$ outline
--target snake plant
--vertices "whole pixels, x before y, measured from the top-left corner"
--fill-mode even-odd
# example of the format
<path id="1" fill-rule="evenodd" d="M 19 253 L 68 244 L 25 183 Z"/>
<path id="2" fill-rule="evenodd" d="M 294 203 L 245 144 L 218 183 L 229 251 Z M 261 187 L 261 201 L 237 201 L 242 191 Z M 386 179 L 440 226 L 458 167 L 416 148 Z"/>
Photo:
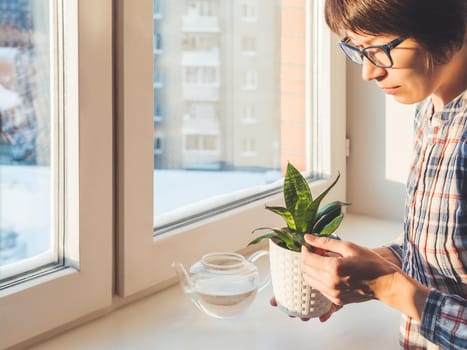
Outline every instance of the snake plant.
<path id="1" fill-rule="evenodd" d="M 283 188 L 285 207 L 273 206 L 266 206 L 266 209 L 281 216 L 284 220 L 287 226 L 283 228 L 279 228 L 261 227 L 254 230 L 253 233 L 266 230 L 270 232 L 261 235 L 250 242 L 249 245 L 256 244 L 262 240 L 271 238 L 278 242 L 283 246 L 290 250 L 299 252 L 302 245 L 306 245 L 309 249 L 314 250 L 304 242 L 304 234 L 309 233 L 318 236 L 330 236 L 337 239 L 337 236 L 332 235 L 342 222 L 343 218 L 342 207 L 349 204 L 339 201 L 334 201 L 325 205 L 320 208 L 320 203 L 339 179 L 340 173 L 336 178 L 331 185 L 322 192 L 319 196 L 314 199 L 306 179 L 302 175 L 291 163 L 288 162 Z"/>

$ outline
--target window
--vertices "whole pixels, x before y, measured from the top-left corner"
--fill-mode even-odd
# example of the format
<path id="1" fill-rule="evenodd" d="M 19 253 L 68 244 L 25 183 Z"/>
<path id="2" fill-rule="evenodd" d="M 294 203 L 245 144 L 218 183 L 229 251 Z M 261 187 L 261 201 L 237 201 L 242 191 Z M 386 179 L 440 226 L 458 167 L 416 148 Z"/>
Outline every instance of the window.
<path id="1" fill-rule="evenodd" d="M 256 55 L 256 38 L 247 36 L 242 38 L 242 54 L 246 56 L 252 56 Z"/>
<path id="2" fill-rule="evenodd" d="M 34 274 L 21 274 L 21 281 L 0 290 L 0 344 L 7 348 L 47 331 L 109 306 L 112 301 L 112 124 L 112 42 L 111 1 L 80 0 L 79 5 L 75 0 L 51 1 L 20 0 L 0 3 L 14 5 L 10 10 L 21 11 L 15 18 L 20 24 L 14 29 L 8 29 L 9 40 L 0 44 L 2 51 L 18 44 L 18 40 L 33 40 L 32 44 L 21 47 L 34 52 L 14 56 L 15 84 L 7 87 L 0 81 L 1 86 L 11 91 L 25 87 L 19 94 L 20 104 L 11 107 L 15 110 L 7 116 L 21 122 L 21 128 L 15 129 L 33 134 L 30 139 L 24 133 L 24 149 L 17 149 L 12 153 L 17 160 L 12 160 L 10 151 L 2 154 L 8 157 L 9 167 L 15 166 L 18 187 L 14 187 L 2 170 L 0 176 L 0 208 L 5 208 L 4 196 L 13 195 L 4 191 L 15 190 L 16 214 L 21 216 L 22 227 L 16 225 L 16 218 L 2 212 L 0 224 L 12 223 L 1 233 L 1 253 L 16 251 L 19 257 L 14 264 L 1 265 L 7 268 L 14 266 L 24 273 L 23 267 L 33 261 L 37 267 L 49 262 L 54 262 L 47 271 L 34 269 Z M 5 38 L 5 27 L 1 19 L 5 11 L 0 11 L 0 38 Z M 2 114 L 2 132 L 8 130 L 11 120 L 5 122 Z M 27 237 L 28 231 L 35 231 L 34 241 Z M 56 252 L 63 257 L 58 264 Z M 2 143 L 2 152 L 10 145 Z M 28 98 L 41 99 L 32 102 Z M 11 138 L 19 139 L 17 134 Z"/>
<path id="3" fill-rule="evenodd" d="M 244 21 L 253 22 L 257 20 L 257 0 L 244 0 L 241 4 L 241 20 Z"/>
<path id="4" fill-rule="evenodd" d="M 242 88 L 245 90 L 256 90 L 258 86 L 258 72 L 254 70 L 249 70 L 244 73 L 243 77 Z"/>
<path id="5" fill-rule="evenodd" d="M 162 0 L 154 0 L 154 18 L 159 19 L 163 18 L 162 17 L 162 3 L 161 5 Z"/>
<path id="6" fill-rule="evenodd" d="M 192 14 L 198 16 L 205 16 L 203 17 L 211 16 L 215 15 L 218 1 L 214 0 L 200 0 L 192 1 L 194 0 L 190 0 L 188 1 L 187 2 L 187 6 L 190 14 Z"/>
<path id="7" fill-rule="evenodd" d="M 162 105 L 162 104 L 159 98 L 158 93 L 154 98 L 154 127 L 156 127 L 157 122 L 161 122 L 163 120 Z"/>
<path id="8" fill-rule="evenodd" d="M 154 53 L 157 54 L 161 54 L 162 52 L 162 38 L 160 33 L 155 33 L 154 38 Z"/>
<path id="9" fill-rule="evenodd" d="M 241 121 L 246 124 L 251 124 L 256 123 L 255 109 L 253 103 L 247 103 L 244 107 L 241 115 L 242 117 Z"/>
<path id="10" fill-rule="evenodd" d="M 184 52 L 193 51 L 203 51 L 216 50 L 219 48 L 220 44 L 217 42 L 219 38 L 217 35 L 198 33 L 192 33 L 188 32 L 184 34 L 182 44 Z"/>
<path id="11" fill-rule="evenodd" d="M 184 83 L 188 84 L 197 85 L 218 85 L 219 83 L 217 68 L 213 67 L 186 67 L 184 77 Z"/>
<path id="12" fill-rule="evenodd" d="M 154 88 L 159 89 L 163 87 L 163 81 L 162 74 L 160 69 L 155 69 L 154 72 Z"/>
<path id="13" fill-rule="evenodd" d="M 63 65 L 55 106 L 63 106 L 63 124 L 51 129 L 51 135 L 63 129 L 66 146 L 59 156 L 63 163 L 64 194 L 55 208 L 66 236 L 64 247 L 64 265 L 57 270 L 0 291 L 0 338 L 3 347 L 15 346 L 35 336 L 132 300 L 127 297 L 165 287 L 173 280 L 172 261 L 178 260 L 190 265 L 205 251 L 235 251 L 244 247 L 251 238 L 251 229 L 266 224 L 281 225 L 280 218 L 273 219 L 264 209 L 264 204 L 276 205 L 280 202 L 280 170 L 288 159 L 309 174 L 323 175 L 312 185 L 317 192 L 329 184 L 327 175 L 345 171 L 344 132 L 344 60 L 335 47 L 336 38 L 326 29 L 322 19 L 322 2 L 303 1 L 303 10 L 297 11 L 297 2 L 277 1 L 274 11 L 281 11 L 281 16 L 296 15 L 307 16 L 300 36 L 271 21 L 274 38 L 260 42 L 270 54 L 261 67 L 243 66 L 252 62 L 235 55 L 240 49 L 238 36 L 227 41 L 224 31 L 225 15 L 237 20 L 241 3 L 255 4 L 258 15 L 272 10 L 271 0 L 243 1 L 212 0 L 208 1 L 160 0 L 165 17 L 156 20 L 165 46 L 160 55 L 154 56 L 154 2 L 144 1 L 78 0 L 45 1 L 9 1 L 15 5 L 27 3 L 35 10 L 47 2 L 54 22 L 50 38 L 56 41 L 58 66 Z M 174 56 L 172 44 L 184 52 L 184 39 L 200 32 L 215 45 L 212 50 L 196 49 Z M 285 80 L 290 69 L 308 78 L 302 90 L 289 90 Z M 249 70 L 256 71 L 260 82 L 257 91 L 242 91 L 243 73 Z M 2 238 L 1 247 L 21 246 L 20 234 L 9 231 Z M 245 125 L 241 120 L 245 105 L 255 102 L 252 110 L 256 123 Z M 195 187 L 202 187 L 201 196 L 187 203 L 185 194 Z M 192 67 L 193 84 L 185 84 L 185 71 Z M 167 40 L 172 30 L 180 30 L 177 42 Z M 335 196 L 342 199 L 343 183 L 335 187 Z M 257 157 L 243 157 L 243 150 L 256 152 Z M 222 193 L 218 193 L 219 172 L 222 172 Z M 159 107 L 164 117 L 154 123 Z M 238 57 L 238 61 L 229 66 L 228 57 Z M 241 187 L 237 187 L 239 176 L 246 175 Z M 194 152 L 184 152 L 185 141 Z M 250 169 L 261 169 L 254 178 Z M 204 64 L 186 64 L 201 59 Z M 254 141 L 242 141 L 254 135 Z M 51 154 L 56 150 L 52 141 Z M 226 11 L 225 5 L 236 11 Z M 167 197 L 158 197 L 164 191 Z"/>
<path id="14" fill-rule="evenodd" d="M 56 138 L 52 140 L 51 125 L 54 130 L 59 117 L 52 115 L 53 98 L 56 94 L 57 80 L 49 67 L 58 65 L 55 56 L 49 54 L 49 31 L 53 21 L 46 16 L 41 22 L 38 18 L 44 13 L 48 13 L 48 3 L 36 10 L 31 9 L 26 3 L 13 3 L 4 3 L 4 9 L 0 14 L 0 102 L 0 204 L 0 273 L 0 287 L 13 283 L 15 278 L 20 274 L 43 267 L 61 264 L 61 255 L 58 248 L 61 244 L 57 215 L 52 209 L 57 199 L 54 194 L 58 190 L 48 185 L 57 179 L 59 165 L 50 153 L 52 143 L 58 146 Z M 41 42 L 23 34 L 28 31 L 45 34 L 48 40 Z M 36 108 L 37 104 L 42 104 L 42 108 Z"/>
<path id="15" fill-rule="evenodd" d="M 339 150 L 344 144 L 343 104 L 330 103 L 336 98 L 343 99 L 344 60 L 334 47 L 337 39 L 330 34 L 321 18 L 321 2 L 303 1 L 303 11 L 282 1 L 211 1 L 213 11 L 202 9 L 201 1 L 164 1 L 164 20 L 159 23 L 158 31 L 165 43 L 171 38 L 171 49 L 166 48 L 155 63 L 146 59 L 147 46 L 137 39 L 145 36 L 142 26 L 126 33 L 123 45 L 131 43 L 131 51 L 126 51 L 128 63 L 119 74 L 131 77 L 134 84 L 125 85 L 124 90 L 133 91 L 132 96 L 123 96 L 123 105 L 132 105 L 119 114 L 119 126 L 125 130 L 118 142 L 120 146 L 118 171 L 120 207 L 118 219 L 119 237 L 126 237 L 120 246 L 118 260 L 124 268 L 118 271 L 118 294 L 127 296 L 174 277 L 170 265 L 172 261 L 193 262 L 205 251 L 239 250 L 249 241 L 251 228 L 262 224 L 281 225 L 280 218 L 274 223 L 264 210 L 264 203 L 280 203 L 281 168 L 288 159 L 310 174 L 330 174 L 345 168 L 345 156 Z M 260 68 L 247 60 L 227 60 L 242 51 L 242 39 L 246 33 L 237 25 L 228 26 L 241 18 L 256 18 L 259 12 L 272 20 L 268 24 L 256 22 L 255 32 L 248 35 L 261 42 L 267 57 L 256 56 L 263 62 Z M 144 72 L 152 69 L 161 71 L 167 83 L 161 101 L 164 107 L 164 123 L 153 130 L 151 121 L 143 116 L 152 114 L 151 91 L 145 90 L 153 83 Z M 307 78 L 306 83 L 299 91 L 290 89 L 286 80 L 290 69 Z M 306 20 L 287 22 L 307 24 L 297 34 L 297 27 L 283 28 L 277 20 L 285 16 L 307 16 Z M 164 134 L 163 155 L 155 155 L 147 150 L 148 142 L 154 142 L 153 135 Z M 201 37 L 212 45 L 210 51 L 199 45 Z M 313 184 L 319 192 L 328 182 L 324 180 Z M 145 16 L 142 4 L 136 12 L 134 16 Z M 183 24 L 180 28 L 169 25 L 178 22 Z M 152 31 L 150 20 L 145 31 Z M 335 187 L 337 197 L 342 187 Z M 261 169 L 253 175 L 250 169 Z M 243 122 L 255 119 L 255 124 Z M 130 153 L 139 157 L 124 156 Z"/>
<path id="16" fill-rule="evenodd" d="M 198 152 L 203 153 L 201 152 L 217 151 L 217 139 L 216 135 L 202 135 L 186 134 L 185 137 L 185 148 L 184 146 L 186 152 Z"/>
<path id="17" fill-rule="evenodd" d="M 60 218 L 53 209 L 57 204 L 59 196 L 58 176 L 62 165 L 51 153 L 51 149 L 59 149 L 58 139 L 52 132 L 60 121 L 56 110 L 52 108 L 58 87 L 58 78 L 51 67 L 58 67 L 56 55 L 50 55 L 50 46 L 55 44 L 55 39 L 48 34 L 55 20 L 48 16 L 50 5 L 46 3 L 34 9 L 27 3 L 6 2 L 0 14 L 0 256 L 0 287 L 14 283 L 16 278 L 30 271 L 62 264 L 62 254 L 59 248 L 63 243 L 58 226 Z M 47 40 L 40 41 L 31 36 L 23 35 L 29 31 L 45 36 Z"/>
<path id="18" fill-rule="evenodd" d="M 154 142 L 154 151 L 155 155 L 159 155 L 163 153 L 162 141 L 162 137 L 160 136 L 156 136 Z"/>
<path id="19" fill-rule="evenodd" d="M 256 139 L 252 137 L 247 137 L 243 139 L 242 144 L 242 152 L 244 157 L 255 157 L 256 155 Z"/>

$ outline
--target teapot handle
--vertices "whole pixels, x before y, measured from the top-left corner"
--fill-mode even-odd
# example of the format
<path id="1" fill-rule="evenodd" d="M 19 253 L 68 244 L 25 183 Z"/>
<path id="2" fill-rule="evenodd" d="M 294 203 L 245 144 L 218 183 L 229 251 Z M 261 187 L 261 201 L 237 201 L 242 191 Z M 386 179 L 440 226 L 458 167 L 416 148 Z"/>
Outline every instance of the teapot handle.
<path id="1" fill-rule="evenodd" d="M 259 259 L 264 256 L 268 256 L 269 252 L 265 250 L 259 250 L 251 255 L 247 260 L 253 263 L 254 263 Z M 268 284 L 271 280 L 271 278 L 270 269 L 268 268 L 266 274 L 264 278 L 260 280 L 258 288 L 258 292 L 264 289 Z"/>

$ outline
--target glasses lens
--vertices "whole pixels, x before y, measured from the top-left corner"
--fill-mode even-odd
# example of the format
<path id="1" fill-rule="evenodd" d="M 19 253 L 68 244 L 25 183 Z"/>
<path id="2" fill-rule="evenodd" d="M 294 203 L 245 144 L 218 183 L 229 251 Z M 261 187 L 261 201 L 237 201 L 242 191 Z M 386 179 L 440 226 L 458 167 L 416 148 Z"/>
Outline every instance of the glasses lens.
<path id="1" fill-rule="evenodd" d="M 362 64 L 363 62 L 363 57 L 358 49 L 354 48 L 350 46 L 345 43 L 342 42 L 338 44 L 347 57 L 357 64 Z"/>
<path id="2" fill-rule="evenodd" d="M 380 48 L 366 48 L 368 49 L 364 49 L 364 53 L 367 58 L 375 65 L 379 67 L 387 68 L 392 66 L 392 62 L 390 57 L 388 53 L 382 49 Z"/>

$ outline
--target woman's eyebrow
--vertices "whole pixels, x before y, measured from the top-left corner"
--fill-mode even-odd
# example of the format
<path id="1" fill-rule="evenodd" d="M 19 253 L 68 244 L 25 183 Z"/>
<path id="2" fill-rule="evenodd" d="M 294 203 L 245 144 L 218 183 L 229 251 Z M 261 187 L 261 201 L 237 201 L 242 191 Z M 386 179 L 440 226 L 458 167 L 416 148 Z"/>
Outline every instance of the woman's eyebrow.
<path id="1" fill-rule="evenodd" d="M 346 38 L 350 39 L 349 40 L 349 43 L 353 46 L 360 49 L 366 47 L 376 45 L 378 45 L 373 42 L 378 38 L 376 37 L 370 37 L 372 38 L 362 36 L 359 40 L 361 42 L 357 44 L 353 37 L 347 33 L 346 34 Z"/>
<path id="2" fill-rule="evenodd" d="M 359 48 L 360 49 L 364 47 L 363 45 L 357 44 L 349 37 L 345 37 L 348 39 L 347 42 L 347 43 L 356 48 Z"/>
<path id="3" fill-rule="evenodd" d="M 354 40 L 353 38 L 348 35 L 346 35 L 345 38 L 349 44 L 357 48 L 363 48 L 364 46 L 360 44 L 357 44 Z"/>

